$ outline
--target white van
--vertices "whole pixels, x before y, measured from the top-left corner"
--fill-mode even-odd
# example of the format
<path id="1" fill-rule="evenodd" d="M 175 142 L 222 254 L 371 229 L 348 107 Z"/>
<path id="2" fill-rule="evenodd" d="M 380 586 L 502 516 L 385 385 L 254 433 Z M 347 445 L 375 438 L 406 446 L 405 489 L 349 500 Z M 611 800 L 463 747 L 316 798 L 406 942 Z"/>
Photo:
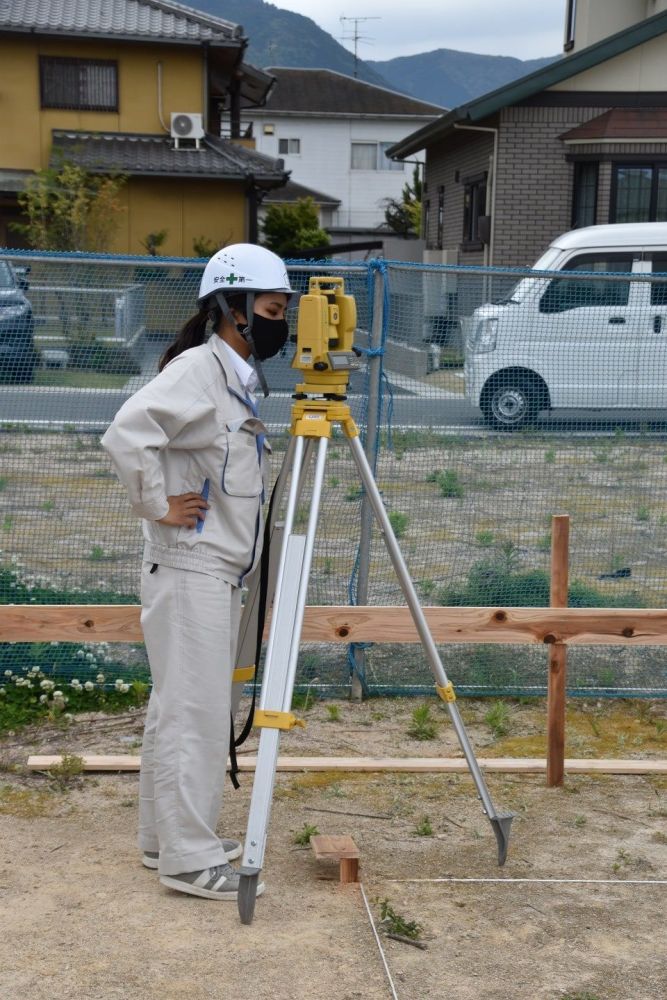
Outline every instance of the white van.
<path id="1" fill-rule="evenodd" d="M 555 239 L 531 270 L 542 271 L 586 272 L 587 278 L 540 276 L 522 278 L 502 303 L 479 306 L 471 316 L 461 320 L 465 355 L 466 397 L 480 407 L 487 422 L 498 429 L 514 430 L 525 426 L 543 410 L 594 409 L 642 409 L 667 407 L 667 222 L 594 226 L 569 232 Z M 594 272 L 644 273 L 659 272 L 665 275 L 665 281 L 634 281 L 594 277 Z"/>

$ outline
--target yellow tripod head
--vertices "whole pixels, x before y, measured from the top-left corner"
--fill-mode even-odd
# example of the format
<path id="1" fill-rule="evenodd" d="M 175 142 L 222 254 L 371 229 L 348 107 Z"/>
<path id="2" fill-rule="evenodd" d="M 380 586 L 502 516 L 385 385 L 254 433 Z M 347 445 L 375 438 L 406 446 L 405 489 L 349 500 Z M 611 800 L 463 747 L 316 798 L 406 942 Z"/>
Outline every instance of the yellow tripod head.
<path id="1" fill-rule="evenodd" d="M 353 339 L 356 326 L 356 305 L 354 297 L 345 293 L 343 277 L 310 277 L 308 293 L 301 296 L 299 304 L 296 352 L 291 367 L 303 372 L 305 381 L 296 386 L 296 399 L 314 396 L 325 399 L 338 400 L 346 398 L 350 371 L 359 368 L 358 354 L 353 347 Z"/>

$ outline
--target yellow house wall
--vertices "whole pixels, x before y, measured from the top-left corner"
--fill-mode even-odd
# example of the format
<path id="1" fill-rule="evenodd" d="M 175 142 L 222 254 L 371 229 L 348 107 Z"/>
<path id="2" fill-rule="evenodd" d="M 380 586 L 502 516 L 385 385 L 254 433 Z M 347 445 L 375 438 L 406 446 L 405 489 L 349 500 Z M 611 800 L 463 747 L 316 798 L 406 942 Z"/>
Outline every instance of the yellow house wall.
<path id="1" fill-rule="evenodd" d="M 163 133 L 158 112 L 158 64 L 162 62 L 162 93 L 163 119 L 168 129 L 171 112 L 189 112 L 202 113 L 204 88 L 201 49 L 124 43 L 24 38 L 0 36 L 0 125 L 2 129 L 0 148 L 0 168 L 37 170 L 48 165 L 51 145 L 51 130 L 55 128 L 76 130 Z M 117 112 L 72 111 L 60 109 L 40 109 L 39 55 L 118 60 L 119 108 Z"/>
<path id="2" fill-rule="evenodd" d="M 165 46 L 66 39 L 41 39 L 20 36 L 0 36 L 0 170 L 38 170 L 48 165 L 51 151 L 51 129 L 59 129 L 164 134 L 158 112 L 158 64 L 162 64 L 162 118 L 169 128 L 171 112 L 202 112 L 204 92 L 202 50 L 198 47 Z M 160 254 L 192 256 L 194 238 L 205 237 L 218 245 L 247 239 L 246 197 L 241 183 L 202 179 L 130 177 L 121 196 L 123 210 L 111 250 L 123 253 L 146 253 L 142 243 L 149 233 L 165 229 L 169 232 Z M 87 112 L 40 108 L 39 55 L 118 60 L 119 107 L 117 112 Z M 10 242 L 4 221 L 0 218 L 0 243 Z M 7 214 L 0 206 L 0 217 Z"/>
<path id="3" fill-rule="evenodd" d="M 152 178 L 134 177 L 129 179 L 122 196 L 124 210 L 111 250 L 120 253 L 144 254 L 146 250 L 143 244 L 149 234 L 167 230 L 167 237 L 159 249 L 160 255 L 175 256 L 194 256 L 193 240 L 203 237 L 218 246 L 231 242 L 241 242 L 246 239 L 247 227 L 245 191 L 242 184 L 212 180 L 159 177 Z"/>

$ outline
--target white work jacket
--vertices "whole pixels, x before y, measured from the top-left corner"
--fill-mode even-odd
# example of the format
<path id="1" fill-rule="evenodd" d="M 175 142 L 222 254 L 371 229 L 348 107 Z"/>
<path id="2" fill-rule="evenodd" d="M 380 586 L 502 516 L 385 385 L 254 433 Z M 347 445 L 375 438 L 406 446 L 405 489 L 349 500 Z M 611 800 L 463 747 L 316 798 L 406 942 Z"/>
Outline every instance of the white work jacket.
<path id="1" fill-rule="evenodd" d="M 163 371 L 123 404 L 101 441 L 129 495 L 132 511 L 143 519 L 145 561 L 210 574 L 238 586 L 255 567 L 261 554 L 262 532 L 261 504 L 268 477 L 269 446 L 265 439 L 266 427 L 257 417 L 253 401 L 246 394 L 228 354 L 217 335 L 212 335 L 206 344 L 185 351 L 170 362 Z M 168 496 L 192 492 L 207 494 L 210 508 L 199 528 L 173 527 L 156 522 L 168 513 Z"/>

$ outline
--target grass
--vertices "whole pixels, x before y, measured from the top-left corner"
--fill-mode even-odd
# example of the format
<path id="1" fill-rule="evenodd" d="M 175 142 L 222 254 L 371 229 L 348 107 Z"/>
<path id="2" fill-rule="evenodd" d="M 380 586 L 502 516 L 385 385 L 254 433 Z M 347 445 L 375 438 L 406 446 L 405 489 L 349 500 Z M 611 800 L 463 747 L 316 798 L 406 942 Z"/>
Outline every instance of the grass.
<path id="1" fill-rule="evenodd" d="M 433 828 L 428 816 L 424 816 L 416 826 L 414 831 L 416 835 L 426 837 L 433 836 Z"/>
<path id="2" fill-rule="evenodd" d="M 341 721 L 340 706 L 331 704 L 326 706 L 327 716 L 325 721 L 332 722 L 337 722 Z"/>
<path id="3" fill-rule="evenodd" d="M 484 720 L 491 729 L 495 739 L 500 739 L 508 734 L 510 726 L 510 711 L 506 703 L 501 701 L 495 701 L 485 714 Z"/>
<path id="4" fill-rule="evenodd" d="M 52 782 L 52 786 L 59 791 L 65 791 L 77 783 L 81 775 L 84 771 L 84 761 L 80 756 L 66 753 L 61 756 L 61 762 L 57 765 L 50 767 L 47 772 Z"/>
<path id="5" fill-rule="evenodd" d="M 310 842 L 310 838 L 319 834 L 319 831 L 317 827 L 304 822 L 303 828 L 295 833 L 293 840 L 293 843 L 299 846 L 308 846 Z"/>
<path id="6" fill-rule="evenodd" d="M 439 487 L 441 495 L 446 498 L 461 498 L 464 494 L 464 489 L 459 480 L 458 473 L 454 470 L 436 470 L 427 476 L 427 482 L 434 483 Z"/>
<path id="7" fill-rule="evenodd" d="M 431 715 L 431 707 L 426 703 L 415 708 L 412 713 L 411 720 L 407 733 L 411 738 L 421 741 L 427 741 L 436 738 L 438 725 Z"/>
<path id="8" fill-rule="evenodd" d="M 397 539 L 402 538 L 409 522 L 409 516 L 398 511 L 390 511 L 388 514 L 388 518 L 395 536 Z"/>
<path id="9" fill-rule="evenodd" d="M 396 934 L 414 940 L 419 940 L 423 930 L 422 926 L 413 920 L 408 920 L 394 910 L 387 899 L 383 899 L 380 904 L 380 912 L 381 922 L 386 932 Z"/>
<path id="10" fill-rule="evenodd" d="M 34 385 L 41 387 L 97 388 L 102 389 L 122 388 L 127 382 L 129 377 L 127 374 L 115 374 L 75 369 L 38 369 L 35 373 Z"/>

